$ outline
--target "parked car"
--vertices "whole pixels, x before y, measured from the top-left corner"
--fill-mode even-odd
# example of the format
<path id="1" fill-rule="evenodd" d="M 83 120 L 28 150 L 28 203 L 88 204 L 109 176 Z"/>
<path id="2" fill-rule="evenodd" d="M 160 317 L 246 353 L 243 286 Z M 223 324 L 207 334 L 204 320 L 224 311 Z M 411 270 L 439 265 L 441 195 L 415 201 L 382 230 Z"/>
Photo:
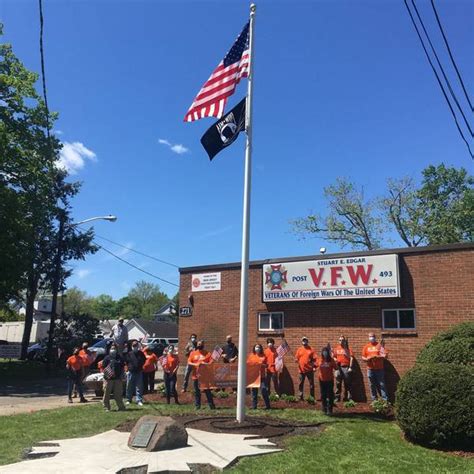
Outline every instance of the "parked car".
<path id="1" fill-rule="evenodd" d="M 93 353 L 95 353 L 96 357 L 94 362 L 94 366 L 95 365 L 104 358 L 107 352 L 107 347 L 113 342 L 113 338 L 105 338 L 107 339 L 102 339 L 97 342 L 88 348 Z"/>
<path id="2" fill-rule="evenodd" d="M 27 352 L 27 359 L 29 360 L 33 360 L 46 361 L 47 349 L 47 344 L 44 342 L 38 342 L 28 347 Z"/>

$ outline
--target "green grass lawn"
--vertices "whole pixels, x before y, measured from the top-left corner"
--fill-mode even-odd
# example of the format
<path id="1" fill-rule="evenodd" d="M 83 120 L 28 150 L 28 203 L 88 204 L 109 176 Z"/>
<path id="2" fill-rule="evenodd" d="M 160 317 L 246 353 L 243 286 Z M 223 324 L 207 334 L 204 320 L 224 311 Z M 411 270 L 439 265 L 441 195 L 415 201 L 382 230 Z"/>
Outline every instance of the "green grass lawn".
<path id="1" fill-rule="evenodd" d="M 396 423 L 360 417 L 346 418 L 329 418 L 314 409 L 303 410 L 287 409 L 273 411 L 269 413 L 258 411 L 258 416 L 270 416 L 290 420 L 297 420 L 309 423 L 326 422 L 326 429 L 321 433 L 287 438 L 284 452 L 275 454 L 243 459 L 231 469 L 237 472 L 270 472 L 274 473 L 325 472 L 409 473 L 420 472 L 446 473 L 451 472 L 474 472 L 474 460 L 461 458 L 416 446 L 404 441 Z M 137 419 L 144 414 L 170 415 L 180 413 L 195 413 L 192 406 L 169 406 L 161 404 L 147 404 L 143 409 L 133 408 L 125 412 L 104 412 L 99 404 L 1 417 L 0 465 L 19 461 L 23 451 L 39 441 L 85 436 L 108 430 L 127 420 Z M 232 415 L 233 409 L 218 409 L 213 415 Z M 211 415 L 207 410 L 202 410 L 201 416 Z"/>

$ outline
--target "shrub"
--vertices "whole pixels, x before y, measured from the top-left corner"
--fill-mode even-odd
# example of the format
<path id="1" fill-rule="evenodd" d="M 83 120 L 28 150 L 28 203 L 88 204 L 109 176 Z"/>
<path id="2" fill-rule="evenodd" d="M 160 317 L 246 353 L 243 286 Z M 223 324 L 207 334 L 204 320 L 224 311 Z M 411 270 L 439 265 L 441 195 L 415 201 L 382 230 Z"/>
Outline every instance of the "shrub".
<path id="1" fill-rule="evenodd" d="M 387 401 L 382 399 L 377 399 L 372 402 L 370 406 L 375 411 L 373 412 L 385 415 L 386 415 L 390 413 L 392 407 L 390 403 L 390 402 Z"/>
<path id="2" fill-rule="evenodd" d="M 294 396 L 292 395 L 282 394 L 280 397 L 281 400 L 293 403 L 298 401 L 298 399 Z"/>
<path id="3" fill-rule="evenodd" d="M 271 393 L 269 396 L 270 401 L 276 402 L 276 401 L 280 400 L 280 399 L 279 395 L 275 393 Z"/>
<path id="4" fill-rule="evenodd" d="M 344 403 L 344 407 L 347 408 L 354 408 L 357 404 L 356 402 L 351 399 L 352 400 L 349 400 L 345 402 Z"/>
<path id="5" fill-rule="evenodd" d="M 219 390 L 216 394 L 215 393 L 216 397 L 220 399 L 225 399 L 230 397 L 228 396 L 230 396 L 228 392 L 220 391 Z"/>
<path id="6" fill-rule="evenodd" d="M 307 397 L 306 400 L 307 403 L 313 405 L 315 404 L 315 398 L 311 395 Z"/>
<path id="7" fill-rule="evenodd" d="M 405 374 L 399 382 L 396 398 L 396 414 L 399 425 L 408 438 L 425 446 L 462 449 L 471 448 L 474 444 L 474 367 L 465 365 L 447 364 L 423 364 L 417 366 Z"/>
<path id="8" fill-rule="evenodd" d="M 423 364 L 442 363 L 446 363 L 474 365 L 474 323 L 467 322 L 455 326 L 450 329 L 435 336 L 420 352 L 417 358 L 417 363 Z"/>

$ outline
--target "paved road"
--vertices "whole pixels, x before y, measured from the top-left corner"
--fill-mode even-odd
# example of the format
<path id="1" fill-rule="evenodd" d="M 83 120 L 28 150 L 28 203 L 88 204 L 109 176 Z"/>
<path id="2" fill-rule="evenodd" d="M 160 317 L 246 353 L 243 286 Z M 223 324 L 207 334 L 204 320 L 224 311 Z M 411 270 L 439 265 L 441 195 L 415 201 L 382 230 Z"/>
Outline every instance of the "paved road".
<path id="1" fill-rule="evenodd" d="M 23 382 L 16 382 L 8 384 L 0 384 L 0 416 L 9 415 L 20 413 L 27 413 L 39 410 L 57 408 L 68 406 L 77 406 L 75 402 L 73 405 L 67 403 L 67 389 L 65 379 L 49 379 L 42 381 L 36 381 L 28 383 Z M 87 398 L 91 400 L 97 400 L 91 392 Z"/>

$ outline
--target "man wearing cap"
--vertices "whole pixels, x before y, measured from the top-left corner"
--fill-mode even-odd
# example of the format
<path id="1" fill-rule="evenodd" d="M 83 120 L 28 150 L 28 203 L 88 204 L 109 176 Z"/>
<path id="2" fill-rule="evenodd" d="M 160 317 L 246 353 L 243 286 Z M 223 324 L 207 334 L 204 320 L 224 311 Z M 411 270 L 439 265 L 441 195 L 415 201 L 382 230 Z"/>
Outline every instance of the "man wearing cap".
<path id="1" fill-rule="evenodd" d="M 371 332 L 369 335 L 369 343 L 364 346 L 362 353 L 362 358 L 367 364 L 367 374 L 369 379 L 372 402 L 376 400 L 379 392 L 383 400 L 388 401 L 388 397 L 385 385 L 384 372 L 384 361 L 387 357 L 387 353 L 383 344 L 377 343 L 375 333 Z"/>
<path id="2" fill-rule="evenodd" d="M 109 336 L 112 338 L 117 348 L 117 351 L 120 356 L 122 355 L 124 346 L 128 341 L 128 331 L 124 324 L 124 318 L 120 317 L 117 324 L 113 326 L 112 330 Z"/>
<path id="3" fill-rule="evenodd" d="M 304 384 L 305 378 L 307 378 L 310 386 L 310 396 L 314 398 L 315 394 L 314 387 L 314 378 L 315 362 L 317 359 L 317 355 L 313 349 L 309 345 L 309 341 L 307 337 L 303 337 L 301 340 L 303 345 L 296 351 L 295 360 L 298 364 L 299 376 L 299 396 L 300 400 L 303 400 Z"/>

